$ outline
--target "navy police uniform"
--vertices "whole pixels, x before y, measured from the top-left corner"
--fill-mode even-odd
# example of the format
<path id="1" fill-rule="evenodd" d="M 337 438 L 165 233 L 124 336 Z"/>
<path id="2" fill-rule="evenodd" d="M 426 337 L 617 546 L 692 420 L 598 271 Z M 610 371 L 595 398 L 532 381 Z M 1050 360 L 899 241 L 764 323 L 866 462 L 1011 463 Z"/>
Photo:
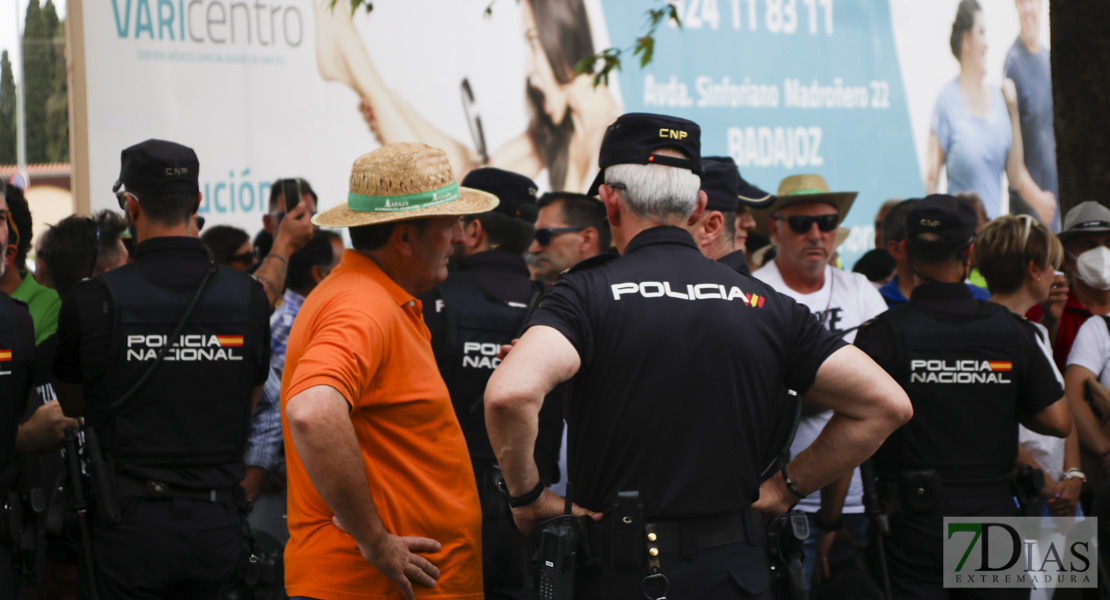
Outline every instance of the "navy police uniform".
<path id="1" fill-rule="evenodd" d="M 765 594 L 770 584 L 762 544 L 755 540 L 749 506 L 758 498 L 759 475 L 782 446 L 770 425 L 792 408 L 781 400 L 781 387 L 808 390 L 822 361 L 845 344 L 824 330 L 807 310 L 763 283 L 702 255 L 686 230 L 664 225 L 642 232 L 629 242 L 623 257 L 601 256 L 585 261 L 561 277 L 547 294 L 530 324 L 554 327 L 572 343 L 582 360 L 565 408 L 568 424 L 568 479 L 574 483 L 574 502 L 590 510 L 605 511 L 621 491 L 638 490 L 648 523 L 679 523 L 681 550 L 662 554 L 661 566 L 675 597 L 723 598 Z M 602 569 L 579 576 L 582 597 L 631 597 L 648 571 L 623 573 Z M 719 546 L 703 543 L 709 530 L 739 525 L 741 540 Z"/>
<path id="2" fill-rule="evenodd" d="M 602 255 L 584 261 L 560 277 L 545 296 L 529 325 L 555 328 L 573 345 L 580 359 L 580 369 L 569 382 L 565 411 L 568 428 L 568 481 L 574 484 L 572 501 L 586 509 L 609 513 L 621 492 L 638 491 L 644 522 L 654 529 L 662 574 L 670 581 L 670 596 L 688 598 L 770 598 L 770 577 L 762 540 L 757 539 L 750 505 L 758 499 L 761 472 L 781 450 L 783 440 L 774 427 L 793 406 L 782 401 L 782 386 L 804 393 L 813 384 L 820 364 L 845 344 L 822 327 L 808 310 L 761 282 L 702 255 L 688 230 L 662 225 L 639 232 L 626 245 L 622 256 Z M 621 116 L 606 132 L 591 193 L 597 192 L 608 166 L 623 164 L 661 164 L 702 173 L 698 124 L 680 118 L 634 113 Z M 603 521 L 585 520 L 594 562 L 575 579 L 575 598 L 639 597 L 651 571 L 647 564 L 625 569 L 614 566 L 628 561 L 605 550 L 619 541 Z M 686 159 L 657 153 L 661 147 L 678 149 Z"/>
<path id="3" fill-rule="evenodd" d="M 482 399 L 488 379 L 500 361 L 497 357 L 501 345 L 509 344 L 520 333 L 529 309 L 537 304 L 544 286 L 532 280 L 522 254 L 492 249 L 463 258 L 447 279 L 422 298 L 425 321 L 432 335 L 431 342 L 439 370 L 450 392 L 455 411 L 467 442 L 483 508 L 483 570 L 485 594 L 488 599 L 524 598 L 523 556 L 527 539 L 515 526 L 503 496 L 496 487 L 497 463 L 486 431 Z M 494 212 L 518 220 L 517 227 L 533 225 L 536 217 L 536 185 L 527 177 L 494 168 L 472 170 L 460 185 L 494 194 L 501 200 Z M 559 402 L 547 402 L 540 415 L 540 428 L 534 455 L 543 480 L 549 484 L 559 480 L 558 461 L 563 422 Z"/>
<path id="4" fill-rule="evenodd" d="M 213 265 L 200 239 L 183 237 L 158 237 L 139 243 L 132 263 L 79 283 L 63 302 L 58 329 L 59 342 L 54 366 L 56 380 L 83 386 L 86 427 L 94 429 L 115 471 L 111 482 L 119 496 L 121 521 L 112 524 L 98 514 L 90 526 L 99 597 L 143 598 L 212 597 L 234 580 L 244 545 L 239 484 L 245 473 L 242 455 L 248 432 L 252 391 L 266 380 L 269 357 L 268 302 L 261 285 L 242 273 Z M 144 202 L 158 202 L 160 192 L 195 193 L 197 161 L 192 150 L 176 144 L 152 140 L 124 150 L 121 181 Z M 168 339 L 207 273 L 210 278 L 179 338 Z M 171 345 L 160 364 L 124 404 L 115 404 L 134 387 L 165 345 Z M 81 595 L 90 593 L 82 568 Z"/>
<path id="5" fill-rule="evenodd" d="M 17 544 L 18 528 L 22 525 L 19 497 L 15 490 L 16 470 L 14 455 L 14 448 L 19 419 L 31 390 L 35 358 L 34 332 L 32 319 L 25 304 L 0 293 L 0 598 L 7 598 L 15 593 L 13 587 L 17 579 L 17 570 L 13 563 L 13 548 Z"/>
<path id="6" fill-rule="evenodd" d="M 914 408 L 914 418 L 890 436 L 874 457 L 875 473 L 892 522 L 886 546 L 892 591 L 896 598 L 1025 598 L 1030 591 L 1019 589 L 942 589 L 942 522 L 944 516 L 1019 516 L 1013 498 L 1013 473 L 1017 451 L 1019 414 L 1034 414 L 1063 397 L 1063 390 L 1049 359 L 1037 343 L 1034 326 L 1002 305 L 974 299 L 964 283 L 932 283 L 916 286 L 909 301 L 882 314 L 861 328 L 855 342 L 905 388 Z M 964 248 L 974 233 L 975 216 L 966 203 L 956 200 L 939 209 L 931 196 L 907 215 L 907 234 L 922 230 L 910 224 L 926 219 L 943 227 L 958 229 L 953 223 L 965 219 L 970 224 L 962 238 Z M 956 206 L 968 208 L 966 216 Z"/>

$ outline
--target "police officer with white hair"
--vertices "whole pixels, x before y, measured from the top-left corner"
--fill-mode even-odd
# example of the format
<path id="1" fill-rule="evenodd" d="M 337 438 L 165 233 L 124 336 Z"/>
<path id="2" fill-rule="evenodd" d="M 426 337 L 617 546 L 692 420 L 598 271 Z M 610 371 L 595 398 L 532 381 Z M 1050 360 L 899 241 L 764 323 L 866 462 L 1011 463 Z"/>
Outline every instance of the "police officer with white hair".
<path id="1" fill-rule="evenodd" d="M 584 516 L 592 561 L 576 573 L 573 597 L 582 599 L 666 595 L 690 598 L 770 598 L 767 558 L 753 531 L 756 514 L 780 515 L 799 499 L 847 472 L 875 450 L 888 434 L 911 417 L 909 402 L 896 383 L 862 353 L 826 332 L 806 309 L 761 283 L 701 254 L 687 229 L 705 210 L 706 196 L 699 191 L 701 173 L 699 127 L 689 120 L 660 115 L 626 113 L 608 128 L 600 152 L 600 173 L 590 193 L 600 192 L 620 257 L 602 255 L 581 263 L 559 278 L 536 311 L 525 334 L 491 377 L 485 396 L 487 429 L 505 479 L 514 518 L 523 532 L 563 512 L 565 501 L 543 487 L 533 456 L 537 418 L 545 396 L 556 384 L 571 382 L 565 408 L 568 425 L 568 479 L 573 485 L 572 514 Z M 759 474 L 774 451 L 769 424 L 785 409 L 779 390 L 784 386 L 806 393 L 806 401 L 838 411 L 813 446 L 761 484 Z"/>

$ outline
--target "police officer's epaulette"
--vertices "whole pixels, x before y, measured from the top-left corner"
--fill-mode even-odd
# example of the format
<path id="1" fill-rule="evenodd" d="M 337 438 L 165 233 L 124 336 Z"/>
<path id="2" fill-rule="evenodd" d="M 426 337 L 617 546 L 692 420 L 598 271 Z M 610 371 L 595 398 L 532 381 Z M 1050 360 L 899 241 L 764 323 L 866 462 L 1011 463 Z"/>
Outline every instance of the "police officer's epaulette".
<path id="1" fill-rule="evenodd" d="M 15 305 L 23 308 L 29 311 L 29 307 L 28 303 L 20 299 L 9 296 L 9 298 Z"/>
<path id="2" fill-rule="evenodd" d="M 560 273 L 560 277 L 565 274 L 572 273 L 591 268 L 604 264 L 619 257 L 616 253 L 608 252 L 604 252 L 581 261 Z"/>

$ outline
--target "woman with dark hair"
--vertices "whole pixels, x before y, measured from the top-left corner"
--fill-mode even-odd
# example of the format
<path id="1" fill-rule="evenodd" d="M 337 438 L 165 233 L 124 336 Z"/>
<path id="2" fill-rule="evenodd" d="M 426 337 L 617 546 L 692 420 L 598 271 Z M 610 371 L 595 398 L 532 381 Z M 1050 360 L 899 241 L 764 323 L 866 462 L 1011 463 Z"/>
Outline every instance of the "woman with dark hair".
<path id="1" fill-rule="evenodd" d="M 250 236 L 244 231 L 235 227 L 223 225 L 218 225 L 207 230 L 200 236 L 202 241 L 208 249 L 217 264 L 227 266 L 233 269 L 246 272 L 257 262 L 257 255 L 251 243 Z"/>
<path id="2" fill-rule="evenodd" d="M 977 0 L 961 0 L 950 36 L 950 48 L 960 65 L 959 76 L 944 86 L 938 96 L 931 122 L 925 169 L 925 190 L 928 195 L 936 192 L 942 166 L 947 171 L 948 193 L 975 191 L 981 196 L 990 219 L 1001 215 L 1001 175 L 1004 170 L 1011 186 L 1033 208 L 1042 222 L 1050 222 L 1056 206 L 1054 195 L 1039 188 L 1028 172 L 1024 164 L 1016 91 L 1013 81 L 1006 78 L 1001 90 L 991 88 L 985 83 L 987 43 L 983 13 Z"/>
<path id="3" fill-rule="evenodd" d="M 546 169 L 551 190 L 586 191 L 596 173 L 597 155 L 606 128 L 621 111 L 605 83 L 594 88 L 591 75 L 575 75 L 574 66 L 595 52 L 583 0 L 529 0 L 520 3 L 527 44 L 525 88 L 532 118 L 527 130 L 491 153 L 486 162 L 480 154 L 436 128 L 384 84 L 355 29 L 348 10 L 331 10 L 329 0 L 316 0 L 317 60 L 323 78 L 346 83 L 362 97 L 362 111 L 380 143 L 418 140 L 446 151 L 456 175 L 462 177 L 471 170 L 487 164 L 535 178 Z"/>

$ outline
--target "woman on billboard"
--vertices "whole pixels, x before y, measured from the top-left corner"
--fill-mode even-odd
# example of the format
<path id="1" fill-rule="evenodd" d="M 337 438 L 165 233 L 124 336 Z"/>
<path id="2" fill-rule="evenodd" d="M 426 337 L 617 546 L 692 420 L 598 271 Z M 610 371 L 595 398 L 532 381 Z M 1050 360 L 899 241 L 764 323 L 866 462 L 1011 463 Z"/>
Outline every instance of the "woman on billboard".
<path id="1" fill-rule="evenodd" d="M 366 51 L 346 9 L 331 10 L 329 0 L 316 0 L 318 65 L 324 79 L 344 82 L 360 95 L 364 114 L 379 142 L 420 141 L 445 150 L 455 171 L 461 177 L 474 168 L 489 165 L 535 178 L 546 169 L 551 190 L 586 191 L 596 173 L 597 155 L 606 128 L 621 112 L 607 85 L 593 86 L 591 75 L 575 75 L 574 65 L 595 52 L 583 0 L 527 1 L 520 3 L 527 46 L 525 90 L 531 115 L 527 130 L 487 155 L 480 132 L 475 134 L 477 150 L 470 148 L 432 125 L 386 85 Z M 475 132 L 474 115 L 470 127 Z M 464 83 L 464 95 L 470 91 Z"/>
<path id="2" fill-rule="evenodd" d="M 1041 222 L 1051 223 L 1056 204 L 1054 195 L 1041 189 L 1029 174 L 1024 164 L 1016 91 L 1012 79 L 1005 80 L 1001 91 L 989 87 L 985 82 L 987 44 L 983 13 L 977 0 L 961 0 L 951 32 L 950 48 L 960 65 L 960 74 L 942 89 L 937 99 L 931 123 L 926 159 L 925 180 L 926 194 L 936 192 L 941 166 L 945 167 L 948 179 L 948 193 L 975 191 L 982 197 L 988 216 L 993 219 L 1001 214 L 1001 175 L 1004 170 L 1012 187 L 1032 207 Z"/>

